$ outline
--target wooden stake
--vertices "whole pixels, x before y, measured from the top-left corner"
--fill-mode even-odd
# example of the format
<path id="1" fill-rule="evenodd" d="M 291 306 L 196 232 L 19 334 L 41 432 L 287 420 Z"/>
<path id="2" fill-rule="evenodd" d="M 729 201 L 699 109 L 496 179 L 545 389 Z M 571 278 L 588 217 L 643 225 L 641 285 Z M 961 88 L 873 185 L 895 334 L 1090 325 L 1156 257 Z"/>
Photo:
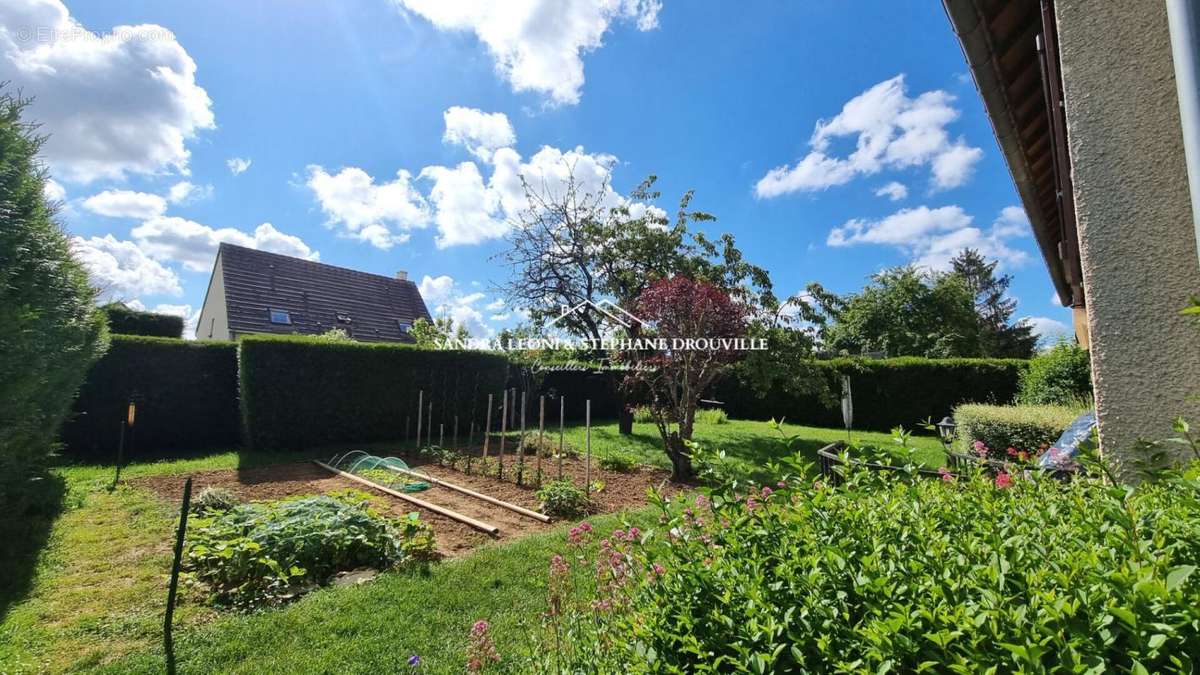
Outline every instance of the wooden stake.
<path id="1" fill-rule="evenodd" d="M 591 483 L 590 478 L 591 468 L 590 464 L 591 456 L 591 435 L 590 422 L 591 402 L 589 398 L 586 402 L 585 413 L 586 445 L 585 474 L 585 494 L 590 497 Z"/>
<path id="2" fill-rule="evenodd" d="M 317 460 L 313 460 L 315 464 L 331 472 L 348 479 L 374 488 L 382 492 L 401 499 L 420 507 L 469 525 L 484 532 L 494 535 L 499 533 L 498 527 L 456 512 L 444 507 L 416 498 L 404 493 L 396 491 L 359 476 L 340 470 Z"/>
<path id="3" fill-rule="evenodd" d="M 424 407 L 423 402 L 423 390 L 419 391 L 417 418 L 416 450 L 420 449 L 421 442 L 422 424 Z"/>
<path id="4" fill-rule="evenodd" d="M 488 454 L 490 439 L 490 429 L 493 401 L 493 394 L 489 394 L 486 413 L 486 419 L 484 433 L 483 449 L 482 453 L 483 459 L 486 460 Z M 484 469 L 485 474 L 486 472 L 486 461 L 485 460 Z"/>
<path id="5" fill-rule="evenodd" d="M 508 402 L 509 394 L 507 390 L 504 393 L 502 412 L 501 429 L 500 443 L 498 455 L 498 478 L 503 478 L 503 463 L 506 438 L 508 415 Z"/>
<path id="6" fill-rule="evenodd" d="M 426 436 L 426 446 L 432 445 L 432 422 L 433 402 L 431 401 L 428 407 L 427 429 Z"/>
<path id="7" fill-rule="evenodd" d="M 456 413 L 453 418 L 454 419 L 453 428 L 453 434 L 452 443 L 456 450 L 460 446 L 458 445 L 459 427 L 459 417 Z"/>
<path id="8" fill-rule="evenodd" d="M 557 468 L 557 476 L 558 480 L 563 480 L 564 464 L 564 431 L 565 409 L 565 398 L 560 395 L 560 433 Z"/>
<path id="9" fill-rule="evenodd" d="M 536 479 L 539 487 L 541 486 L 542 478 L 542 463 L 543 445 L 545 422 L 545 395 L 540 396 L 539 413 L 539 430 L 538 441 L 536 449 Z"/>
<path id="10" fill-rule="evenodd" d="M 444 423 L 439 423 L 439 441 L 438 448 L 444 448 Z"/>
<path id="11" fill-rule="evenodd" d="M 167 672 L 172 675 L 176 672 L 173 644 L 173 617 L 176 600 L 178 579 L 180 573 L 185 536 L 189 511 L 192 486 L 192 478 L 188 477 L 185 481 L 180 512 L 180 518 L 175 541 L 173 562 L 168 591 L 167 603 L 164 621 L 164 646 L 166 658 Z"/>
<path id="12" fill-rule="evenodd" d="M 517 466 L 516 485 L 523 485 L 524 469 L 524 443 L 526 432 L 526 398 L 527 392 L 521 391 L 520 427 L 519 442 L 517 452 Z"/>

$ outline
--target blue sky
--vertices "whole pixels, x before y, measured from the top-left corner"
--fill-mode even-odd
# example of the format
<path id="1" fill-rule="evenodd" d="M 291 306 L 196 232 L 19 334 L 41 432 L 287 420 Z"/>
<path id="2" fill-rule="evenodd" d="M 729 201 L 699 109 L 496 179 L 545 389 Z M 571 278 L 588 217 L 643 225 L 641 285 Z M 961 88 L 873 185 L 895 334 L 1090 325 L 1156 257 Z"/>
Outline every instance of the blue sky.
<path id="1" fill-rule="evenodd" d="M 517 175 L 554 181 L 568 161 L 597 184 L 610 173 L 615 204 L 648 173 L 660 176 L 661 207 L 671 212 L 681 192 L 696 189 L 696 206 L 719 217 L 706 231 L 734 233 L 748 258 L 770 270 L 780 294 L 791 294 L 815 280 L 836 291 L 856 290 L 878 268 L 914 261 L 937 267 L 962 244 L 981 246 L 1014 275 L 1019 311 L 1047 331 L 1065 330 L 1068 313 L 1058 305 L 986 117 L 940 3 L 819 1 L 743 3 L 617 0 L 570 4 L 544 1 L 457 4 L 409 0 L 357 0 L 337 3 L 253 2 L 72 2 L 16 0 L 0 8 L 0 70 L 35 101 L 29 113 L 52 136 L 45 153 L 65 222 L 94 278 L 112 298 L 192 315 L 202 303 L 216 242 L 232 241 L 388 275 L 402 268 L 423 285 L 429 304 L 485 333 L 519 320 L 488 288 L 506 273 L 491 257 L 502 250 L 506 218 L 518 208 Z"/>

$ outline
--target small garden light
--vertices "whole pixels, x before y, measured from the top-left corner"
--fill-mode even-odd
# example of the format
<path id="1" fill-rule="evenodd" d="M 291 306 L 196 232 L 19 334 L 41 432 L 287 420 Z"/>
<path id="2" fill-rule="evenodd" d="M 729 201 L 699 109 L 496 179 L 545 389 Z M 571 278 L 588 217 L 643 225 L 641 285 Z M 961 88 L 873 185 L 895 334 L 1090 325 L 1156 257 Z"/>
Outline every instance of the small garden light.
<path id="1" fill-rule="evenodd" d="M 949 449 L 954 439 L 957 425 L 951 417 L 947 416 L 935 425 L 938 431 L 940 439 L 944 447 Z"/>
<path id="2" fill-rule="evenodd" d="M 128 405 L 126 422 L 128 427 L 132 428 L 135 424 L 136 412 L 136 404 L 132 399 Z"/>

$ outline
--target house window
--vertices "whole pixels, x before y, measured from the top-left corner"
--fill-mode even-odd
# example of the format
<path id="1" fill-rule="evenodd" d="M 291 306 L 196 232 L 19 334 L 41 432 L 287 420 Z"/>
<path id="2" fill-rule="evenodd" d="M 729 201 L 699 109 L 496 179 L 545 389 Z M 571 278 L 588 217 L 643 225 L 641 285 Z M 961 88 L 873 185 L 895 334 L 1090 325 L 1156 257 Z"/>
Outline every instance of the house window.
<path id="1" fill-rule="evenodd" d="M 269 309 L 270 322 L 274 324 L 279 324 L 288 325 L 292 324 L 292 320 L 288 311 L 276 309 Z"/>
<path id="2" fill-rule="evenodd" d="M 337 323 L 344 324 L 348 324 L 352 323 L 352 319 L 350 315 L 345 313 L 337 313 L 335 315 Z"/>
<path id="3" fill-rule="evenodd" d="M 408 335 L 413 325 L 409 322 L 401 319 L 397 319 L 399 330 L 402 335 Z"/>

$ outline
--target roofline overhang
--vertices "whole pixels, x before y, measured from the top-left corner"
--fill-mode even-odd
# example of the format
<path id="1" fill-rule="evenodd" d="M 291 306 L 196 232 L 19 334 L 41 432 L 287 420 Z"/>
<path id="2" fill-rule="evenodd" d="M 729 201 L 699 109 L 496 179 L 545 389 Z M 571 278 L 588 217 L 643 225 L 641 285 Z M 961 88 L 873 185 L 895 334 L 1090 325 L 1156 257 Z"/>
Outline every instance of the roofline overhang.
<path id="1" fill-rule="evenodd" d="M 1030 222 L 1052 282 L 1062 304 L 1070 307 L 1072 303 L 1072 293 L 1058 249 L 1058 240 L 1053 234 L 1036 198 L 1036 191 L 1027 159 L 1019 140 L 1017 121 L 1006 96 L 1003 77 L 995 57 L 996 49 L 986 28 L 978 0 L 943 0 L 944 8 L 951 25 L 958 38 L 973 79 L 980 94 L 995 136 Z"/>

